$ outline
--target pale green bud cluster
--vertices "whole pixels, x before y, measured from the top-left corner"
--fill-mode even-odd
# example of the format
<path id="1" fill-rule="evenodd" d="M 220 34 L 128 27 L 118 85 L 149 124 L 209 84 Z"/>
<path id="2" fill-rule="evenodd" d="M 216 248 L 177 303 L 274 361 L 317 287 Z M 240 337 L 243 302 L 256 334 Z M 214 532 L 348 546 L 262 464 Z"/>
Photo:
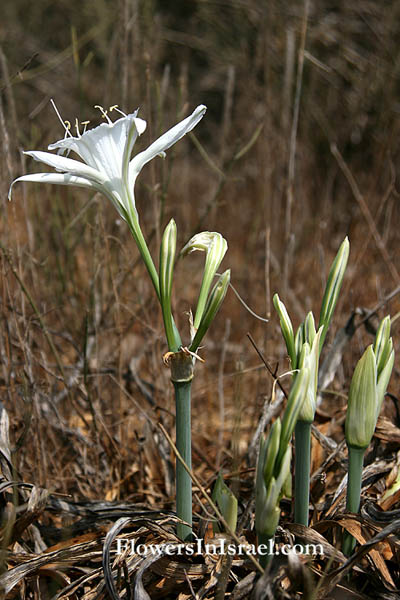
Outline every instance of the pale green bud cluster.
<path id="1" fill-rule="evenodd" d="M 218 268 L 227 250 L 227 242 L 219 232 L 206 232 L 197 233 L 190 239 L 181 251 L 181 255 L 184 256 L 197 250 L 206 252 L 206 257 L 202 282 L 199 295 L 194 322 L 194 328 L 197 330 L 200 324 L 205 309 L 210 288 Z"/>
<path id="2" fill-rule="evenodd" d="M 373 436 L 378 418 L 394 364 L 394 356 L 393 343 L 390 337 L 390 317 L 386 317 L 381 323 L 377 332 L 374 345 L 370 345 L 366 350 L 356 366 L 351 383 L 349 392 L 347 413 L 345 427 L 346 443 L 351 447 L 365 449 L 369 444 Z"/>
<path id="3" fill-rule="evenodd" d="M 221 305 L 228 289 L 230 281 L 230 269 L 226 270 L 219 278 L 210 293 L 211 285 L 217 270 L 227 250 L 227 243 L 220 233 L 214 232 L 204 232 L 194 235 L 181 251 L 181 255 L 186 255 L 196 250 L 206 251 L 206 258 L 202 282 L 195 316 L 193 338 L 189 348 L 190 352 L 195 352 Z M 159 275 L 160 299 L 169 351 L 177 352 L 181 345 L 180 337 L 174 322 L 172 315 L 171 299 L 177 234 L 175 221 L 171 219 L 164 231 L 160 248 Z"/>
<path id="4" fill-rule="evenodd" d="M 314 419 L 316 408 L 317 389 L 318 381 L 319 355 L 320 338 L 321 338 L 323 327 L 320 328 L 316 334 L 314 326 L 313 333 L 305 331 L 308 341 L 304 342 L 300 353 L 299 368 L 308 367 L 310 374 L 309 383 L 307 391 L 306 398 L 299 415 L 299 421 L 312 422 Z"/>
<path id="5" fill-rule="evenodd" d="M 260 443 L 260 450 L 257 468 L 256 487 L 256 516 L 255 523 L 257 533 L 272 537 L 275 533 L 279 520 L 280 512 L 279 503 L 284 493 L 286 484 L 290 476 L 291 448 L 290 441 L 300 412 L 305 401 L 310 375 L 309 369 L 305 366 L 299 372 L 293 384 L 282 421 L 278 418 L 271 427 L 268 437 L 262 436 Z"/>
<path id="6" fill-rule="evenodd" d="M 349 255 L 349 243 L 347 236 L 342 243 L 331 267 L 328 277 L 327 283 L 322 302 L 319 323 L 317 332 L 313 315 L 310 311 L 299 327 L 295 335 L 291 320 L 284 304 L 276 293 L 273 299 L 274 305 L 279 317 L 282 334 L 284 338 L 292 369 L 295 370 L 304 366 L 308 367 L 310 371 L 310 379 L 309 388 L 304 406 L 298 419 L 307 422 L 312 422 L 315 416 L 319 362 L 319 358 L 326 335 L 340 291 Z"/>

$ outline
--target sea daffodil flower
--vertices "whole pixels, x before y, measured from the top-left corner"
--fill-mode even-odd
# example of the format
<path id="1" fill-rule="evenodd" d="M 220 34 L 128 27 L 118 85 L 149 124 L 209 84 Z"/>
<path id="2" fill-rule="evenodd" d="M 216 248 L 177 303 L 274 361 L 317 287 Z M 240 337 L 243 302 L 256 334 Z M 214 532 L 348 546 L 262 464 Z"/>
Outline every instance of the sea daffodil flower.
<path id="1" fill-rule="evenodd" d="M 162 135 L 145 150 L 130 158 L 137 138 L 146 130 L 146 122 L 137 116 L 137 110 L 112 122 L 105 110 L 99 107 L 106 121 L 93 129 L 80 133 L 78 123 L 76 127 L 76 138 L 71 134 L 69 123 L 65 124 L 65 138 L 47 146 L 49 150 L 58 150 L 57 154 L 40 151 L 27 151 L 25 154 L 55 169 L 56 173 L 41 173 L 25 175 L 18 178 L 11 184 L 9 194 L 10 199 L 13 185 L 18 182 L 36 182 L 77 186 L 97 190 L 110 199 L 120 215 L 128 224 L 151 276 L 154 285 L 159 296 L 158 277 L 141 231 L 134 196 L 134 186 L 136 179 L 144 165 L 157 156 L 165 156 L 165 151 L 195 127 L 205 114 L 207 108 L 200 104 L 191 115 Z M 76 153 L 82 160 L 75 160 L 62 154 Z M 57 116 L 62 120 L 57 110 Z"/>
<path id="2" fill-rule="evenodd" d="M 66 185 L 74 185 L 98 190 L 111 200 L 121 216 L 127 221 L 131 218 L 137 218 L 133 190 L 136 179 L 144 165 L 156 156 L 165 156 L 165 151 L 193 129 L 205 114 L 207 108 L 200 104 L 192 114 L 161 136 L 145 150 L 139 153 L 131 159 L 132 151 L 137 138 L 146 130 L 146 121 L 137 117 L 137 110 L 112 122 L 106 111 L 102 110 L 103 115 L 108 121 L 81 134 L 77 125 L 77 137 L 72 136 L 67 126 L 65 138 L 47 146 L 49 150 L 58 150 L 58 155 L 40 151 L 26 151 L 25 154 L 56 169 L 57 173 L 41 173 L 25 175 L 15 180 L 10 187 L 9 198 L 13 184 L 22 181 L 48 183 Z M 72 151 L 77 154 L 83 161 L 74 160 L 61 155 Z"/>

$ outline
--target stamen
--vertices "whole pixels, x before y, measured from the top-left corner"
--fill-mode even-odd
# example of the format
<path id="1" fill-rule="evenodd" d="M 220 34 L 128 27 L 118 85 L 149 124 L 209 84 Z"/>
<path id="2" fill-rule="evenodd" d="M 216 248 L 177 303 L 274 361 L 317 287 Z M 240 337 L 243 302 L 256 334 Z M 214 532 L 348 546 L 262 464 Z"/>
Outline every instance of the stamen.
<path id="1" fill-rule="evenodd" d="M 81 125 L 84 126 L 83 134 L 82 135 L 86 132 L 87 125 L 91 122 L 89 121 L 88 121 L 81 122 Z"/>
<path id="2" fill-rule="evenodd" d="M 68 135 L 72 137 L 72 135 L 69 130 L 70 130 L 71 126 L 69 122 L 70 121 L 64 121 L 61 116 L 52 98 L 50 101 L 55 111 L 58 118 L 65 130 L 65 138 Z"/>
<path id="3" fill-rule="evenodd" d="M 99 109 L 102 114 L 102 117 L 106 119 L 110 125 L 112 122 L 108 116 L 107 112 L 104 108 L 99 105 L 96 105 L 93 107 Z"/>
<path id="4" fill-rule="evenodd" d="M 64 138 L 65 140 L 68 136 L 73 137 L 71 133 L 70 134 L 71 124 L 67 119 L 66 121 L 62 122 L 65 129 L 65 133 Z M 69 149 L 63 148 L 65 149 L 60 148 L 57 152 L 58 155 L 64 155 L 64 153 L 67 158 L 71 150 Z"/>
<path id="5" fill-rule="evenodd" d="M 118 108 L 118 105 L 114 105 L 109 108 L 110 112 L 112 112 L 114 110 L 119 113 L 125 117 L 127 116 L 123 111 Z"/>
<path id="6" fill-rule="evenodd" d="M 77 137 L 80 138 L 81 136 L 79 128 L 79 123 L 77 117 L 75 120 L 75 128 L 77 133 Z"/>

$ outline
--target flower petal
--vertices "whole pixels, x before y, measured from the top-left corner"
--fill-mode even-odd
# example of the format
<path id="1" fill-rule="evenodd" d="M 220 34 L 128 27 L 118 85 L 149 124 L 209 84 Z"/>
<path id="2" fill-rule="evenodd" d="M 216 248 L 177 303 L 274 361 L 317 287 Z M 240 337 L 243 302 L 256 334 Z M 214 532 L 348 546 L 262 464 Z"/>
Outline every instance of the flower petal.
<path id="1" fill-rule="evenodd" d="M 130 170 L 131 184 L 135 180 L 137 175 L 145 164 L 155 157 L 161 154 L 178 141 L 187 133 L 193 129 L 202 118 L 206 111 L 206 107 L 203 105 L 199 105 L 191 115 L 176 125 L 161 136 L 144 151 L 136 155 L 130 162 Z"/>
<path id="2" fill-rule="evenodd" d="M 27 175 L 18 178 L 13 181 L 10 187 L 8 195 L 8 199 L 11 200 L 12 189 L 15 183 L 20 182 L 31 182 L 46 183 L 64 185 L 71 185 L 88 188 L 97 189 L 101 192 L 100 186 L 84 178 L 69 174 L 49 173 L 39 173 L 35 174 Z"/>
<path id="3" fill-rule="evenodd" d="M 49 150 L 60 149 L 63 151 L 72 151 L 79 155 L 86 164 L 95 169 L 103 173 L 110 179 L 119 177 L 122 178 L 123 158 L 124 152 L 129 152 L 129 159 L 135 142 L 137 138 L 146 128 L 146 122 L 136 117 L 137 111 L 112 123 L 104 123 L 84 133 L 79 137 L 67 137 L 59 141 L 49 145 Z"/>
<path id="4" fill-rule="evenodd" d="M 107 180 L 106 176 L 95 169 L 81 162 L 61 156 L 41 151 L 27 151 L 23 153 L 30 156 L 39 162 L 42 162 L 56 169 L 56 170 L 65 172 L 80 177 L 88 178 L 101 185 Z"/>

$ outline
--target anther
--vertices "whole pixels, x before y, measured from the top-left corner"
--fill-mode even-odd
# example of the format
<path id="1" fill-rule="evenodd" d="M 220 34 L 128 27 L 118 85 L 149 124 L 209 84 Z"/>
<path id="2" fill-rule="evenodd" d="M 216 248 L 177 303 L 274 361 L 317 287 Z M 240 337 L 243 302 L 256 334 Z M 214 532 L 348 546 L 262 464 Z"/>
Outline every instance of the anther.
<path id="1" fill-rule="evenodd" d="M 118 105 L 114 105 L 110 107 L 109 110 L 111 113 L 114 110 L 125 117 L 127 116 L 123 111 L 119 109 Z"/>
<path id="2" fill-rule="evenodd" d="M 107 112 L 104 108 L 99 105 L 96 105 L 93 107 L 99 109 L 101 113 L 103 118 L 104 118 L 109 122 L 107 123 L 112 124 L 112 122 L 108 116 Z"/>
<path id="3" fill-rule="evenodd" d="M 89 121 L 83 121 L 85 122 L 81 122 L 81 124 L 84 128 L 83 131 L 83 135 L 86 131 L 87 125 L 91 122 Z"/>
<path id="4" fill-rule="evenodd" d="M 79 128 L 79 123 L 77 117 L 75 120 L 75 128 L 77 133 L 77 137 L 80 138 L 81 136 Z"/>

